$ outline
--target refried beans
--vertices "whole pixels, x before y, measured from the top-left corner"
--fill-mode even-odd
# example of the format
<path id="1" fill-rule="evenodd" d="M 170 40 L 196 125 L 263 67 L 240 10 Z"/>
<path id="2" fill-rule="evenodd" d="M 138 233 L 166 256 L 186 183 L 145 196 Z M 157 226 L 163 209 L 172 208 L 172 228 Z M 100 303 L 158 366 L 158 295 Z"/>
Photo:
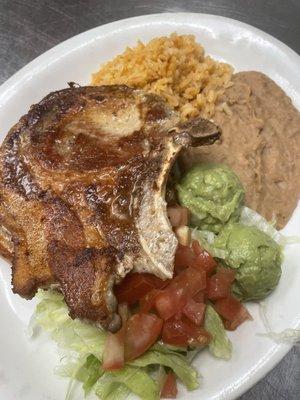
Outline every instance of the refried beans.
<path id="1" fill-rule="evenodd" d="M 259 72 L 242 72 L 234 74 L 232 80 L 233 85 L 227 89 L 219 102 L 219 106 L 212 119 L 222 128 L 222 136 L 219 142 L 213 145 L 196 149 L 189 149 L 183 153 L 182 160 L 184 167 L 189 167 L 197 162 L 224 163 L 234 170 L 241 180 L 246 190 L 246 205 L 252 208 L 264 216 L 269 221 L 275 219 L 278 228 L 282 228 L 287 222 L 296 206 L 300 193 L 300 113 L 293 105 L 291 100 L 277 84 L 265 75 Z"/>

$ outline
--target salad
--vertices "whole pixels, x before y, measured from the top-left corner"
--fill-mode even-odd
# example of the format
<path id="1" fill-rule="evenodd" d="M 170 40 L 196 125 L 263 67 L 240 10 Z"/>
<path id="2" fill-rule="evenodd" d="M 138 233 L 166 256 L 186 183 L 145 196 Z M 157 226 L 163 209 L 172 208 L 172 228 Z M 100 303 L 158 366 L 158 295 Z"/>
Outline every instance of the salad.
<path id="1" fill-rule="evenodd" d="M 260 215 L 244 206 L 244 188 L 236 175 L 225 165 L 199 164 L 182 175 L 174 174 L 168 187 L 168 216 L 179 243 L 175 257 L 173 279 L 164 281 L 151 274 L 129 273 L 115 289 L 115 293 L 123 326 L 118 332 L 112 333 L 70 317 L 62 295 L 58 292 L 39 290 L 37 296 L 39 301 L 35 315 L 36 324 L 48 331 L 63 352 L 62 363 L 58 371 L 60 375 L 71 378 L 67 398 L 71 398 L 73 382 L 81 382 L 85 396 L 91 393 L 104 400 L 126 398 L 131 392 L 144 400 L 153 400 L 161 398 L 177 398 L 177 380 L 189 390 L 199 388 L 198 373 L 192 364 L 194 357 L 206 347 L 214 357 L 229 360 L 232 352 L 232 345 L 225 331 L 237 329 L 239 325 L 252 319 L 243 302 L 250 300 L 262 300 L 278 285 L 281 274 L 283 240 L 279 232 Z"/>

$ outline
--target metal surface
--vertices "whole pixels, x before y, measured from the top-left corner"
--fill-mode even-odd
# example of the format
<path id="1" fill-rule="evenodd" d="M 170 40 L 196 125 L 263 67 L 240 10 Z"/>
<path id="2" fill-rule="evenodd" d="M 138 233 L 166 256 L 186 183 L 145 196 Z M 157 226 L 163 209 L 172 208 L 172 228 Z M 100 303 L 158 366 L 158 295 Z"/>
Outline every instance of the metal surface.
<path id="1" fill-rule="evenodd" d="M 186 11 L 216 14 L 233 18 L 246 22 L 263 30 L 278 38 L 300 54 L 300 0 L 163 0 L 77 0 L 0 0 L 0 84 L 31 60 L 62 41 L 88 29 L 113 21 L 138 15 L 165 12 L 177 12 Z M 293 348 L 277 367 L 255 386 L 240 398 L 240 400 L 300 400 L 300 346 Z M 230 372 L 230 363 L 227 370 Z"/>

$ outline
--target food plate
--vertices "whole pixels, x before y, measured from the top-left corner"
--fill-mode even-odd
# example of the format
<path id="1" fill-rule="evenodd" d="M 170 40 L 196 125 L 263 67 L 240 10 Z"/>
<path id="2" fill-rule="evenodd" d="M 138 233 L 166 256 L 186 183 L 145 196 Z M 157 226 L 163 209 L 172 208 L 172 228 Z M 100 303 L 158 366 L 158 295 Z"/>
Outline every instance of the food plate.
<path id="1" fill-rule="evenodd" d="M 194 34 L 196 38 L 214 58 L 232 64 L 236 70 L 257 70 L 265 73 L 279 84 L 292 99 L 296 107 L 300 108 L 300 59 L 298 55 L 279 41 L 257 29 L 237 21 L 221 17 L 202 14 L 176 13 L 143 16 L 124 20 L 105 25 L 91 30 L 62 43 L 36 59 L 21 70 L 0 87 L 0 97 L 1 141 L 5 136 L 8 130 L 27 110 L 31 104 L 38 101 L 51 91 L 63 88 L 71 81 L 83 84 L 89 84 L 91 72 L 96 71 L 101 63 L 122 52 L 127 45 L 134 45 L 138 39 L 147 41 L 153 37 L 169 34 L 175 31 L 181 34 Z M 1 276 L 0 288 L 1 302 L 0 317 L 1 321 L 0 340 L 0 398 L 7 400 L 19 399 L 26 400 L 51 400 L 64 398 L 68 382 L 54 375 L 53 370 L 60 360 L 54 345 L 45 335 L 35 340 L 30 339 L 28 333 L 28 324 L 35 306 L 35 301 L 28 302 L 12 294 L 10 287 L 10 267 L 5 261 L 1 260 L 0 272 Z M 194 392 L 186 392 L 181 388 L 178 397 L 187 400 L 202 398 L 206 400 L 231 399 L 238 397 L 266 374 L 290 349 L 290 344 L 278 343 L 258 334 L 266 331 L 259 314 L 259 305 L 250 303 L 249 309 L 255 320 L 244 324 L 236 331 L 230 334 L 234 347 L 232 361 L 215 360 L 206 350 L 198 356 L 195 365 L 203 377 L 200 389 Z M 278 332 L 286 328 L 300 328 L 300 322 L 300 270 L 298 264 L 300 253 L 300 245 L 293 244 L 286 248 L 282 277 L 278 289 L 266 300 L 268 316 L 273 330 Z M 300 208 L 299 205 L 283 232 L 288 235 L 300 235 Z"/>

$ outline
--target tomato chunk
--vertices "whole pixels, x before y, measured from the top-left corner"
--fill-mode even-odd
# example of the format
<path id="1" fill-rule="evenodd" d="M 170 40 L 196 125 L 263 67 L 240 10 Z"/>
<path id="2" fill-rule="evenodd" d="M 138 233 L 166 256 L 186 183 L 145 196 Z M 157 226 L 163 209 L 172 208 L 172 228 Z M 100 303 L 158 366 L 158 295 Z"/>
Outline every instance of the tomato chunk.
<path id="1" fill-rule="evenodd" d="M 167 214 L 169 218 L 171 226 L 174 227 L 184 226 L 188 224 L 188 209 L 185 207 L 177 206 L 167 207 Z"/>
<path id="2" fill-rule="evenodd" d="M 193 296 L 193 300 L 198 303 L 204 303 L 205 299 L 205 295 L 204 292 L 201 291 L 197 293 Z"/>
<path id="3" fill-rule="evenodd" d="M 201 248 L 199 242 L 193 239 L 192 243 L 192 247 L 180 245 L 178 246 L 175 257 L 175 270 L 179 271 L 185 268 L 190 267 L 197 269 L 203 270 L 209 274 L 213 272 L 217 268 L 217 263 L 211 255 L 206 251 Z"/>
<path id="4" fill-rule="evenodd" d="M 206 346 L 210 342 L 212 338 L 211 334 L 204 329 L 205 328 L 197 327 L 197 334 L 191 342 L 191 345 L 196 346 Z"/>
<path id="5" fill-rule="evenodd" d="M 184 246 L 180 244 L 179 243 L 175 256 L 175 270 L 176 272 L 186 268 L 191 264 L 193 263 L 195 256 L 193 250 L 188 246 Z"/>
<path id="6" fill-rule="evenodd" d="M 159 315 L 162 319 L 166 320 L 170 318 L 183 308 L 186 303 L 187 299 L 183 287 L 169 287 L 157 294 L 155 298 L 155 307 Z"/>
<path id="7" fill-rule="evenodd" d="M 162 332 L 162 338 L 164 342 L 171 345 L 180 346 L 189 346 L 187 345 L 202 346 L 208 344 L 211 338 L 211 336 L 208 332 L 192 323 L 188 320 L 183 319 L 179 320 L 173 318 L 165 321 Z"/>
<path id="8" fill-rule="evenodd" d="M 204 317 L 205 310 L 206 306 L 204 303 L 199 303 L 195 302 L 192 298 L 189 298 L 186 304 L 183 309 L 183 314 L 196 325 L 199 326 L 202 324 Z"/>
<path id="9" fill-rule="evenodd" d="M 162 333 L 162 338 L 164 342 L 171 345 L 180 346 L 186 346 L 190 344 L 190 339 L 191 341 L 195 332 L 189 328 L 189 326 L 185 324 L 182 320 L 178 320 L 174 318 L 170 319 L 164 323 Z"/>
<path id="10" fill-rule="evenodd" d="M 223 267 L 219 267 L 218 271 L 217 273 L 222 276 L 223 279 L 231 283 L 234 281 L 235 277 L 235 271 L 231 269 L 228 269 Z"/>
<path id="11" fill-rule="evenodd" d="M 204 269 L 202 270 L 207 271 L 205 272 L 209 274 L 211 273 L 216 269 L 217 265 L 217 263 L 211 255 L 206 251 L 202 249 L 198 241 L 194 240 L 193 239 L 192 245 L 195 255 L 193 262 L 190 266 L 194 268 Z"/>
<path id="12" fill-rule="evenodd" d="M 235 330 L 238 326 L 246 320 L 252 318 L 247 310 L 238 300 L 233 297 L 229 296 L 229 297 L 222 299 L 216 301 L 215 306 L 216 311 L 225 319 L 224 325 L 227 329 L 231 330 Z"/>
<path id="13" fill-rule="evenodd" d="M 192 244 L 191 246 L 193 250 L 195 255 L 197 255 L 201 254 L 202 250 L 200 244 L 198 240 L 194 240 L 193 239 Z"/>
<path id="14" fill-rule="evenodd" d="M 231 291 L 231 285 L 235 278 L 235 274 L 234 271 L 223 268 L 220 268 L 217 273 L 213 275 L 208 279 L 207 286 L 207 294 L 209 299 L 214 300 L 225 298 L 229 296 Z"/>
<path id="15" fill-rule="evenodd" d="M 112 371 L 117 370 L 123 368 L 124 364 L 124 342 L 123 331 L 120 331 L 115 334 L 108 332 L 105 343 L 103 355 L 103 369 L 107 371 Z"/>
<path id="16" fill-rule="evenodd" d="M 160 293 L 162 293 L 162 291 L 157 289 L 153 289 L 149 292 L 139 300 L 139 302 L 140 312 L 145 313 L 149 313 L 149 311 L 153 310 L 155 306 L 155 300 L 156 296 Z"/>
<path id="17" fill-rule="evenodd" d="M 205 289 L 206 285 L 206 275 L 205 271 L 199 270 L 192 268 L 187 268 L 175 277 L 170 283 L 167 288 L 184 288 L 184 294 L 190 297 L 192 297 L 201 290 Z"/>
<path id="18" fill-rule="evenodd" d="M 143 273 L 133 273 L 127 275 L 120 284 L 115 286 L 114 291 L 117 299 L 119 303 L 127 303 L 131 305 L 135 304 L 138 300 L 151 290 L 155 288 L 155 289 L 159 289 L 165 287 L 169 281 L 164 281 L 155 276 L 151 274 Z"/>
<path id="19" fill-rule="evenodd" d="M 127 322 L 125 329 L 124 347 L 125 355 L 125 360 L 128 361 L 136 358 L 142 354 L 152 346 L 160 335 L 163 323 L 162 320 L 153 314 L 138 313 L 133 315 Z"/>
<path id="20" fill-rule="evenodd" d="M 161 398 L 169 398 L 173 399 L 177 397 L 178 392 L 177 388 L 176 377 L 174 373 L 173 372 L 169 372 L 166 376 L 166 378 L 162 389 L 160 394 Z"/>
<path id="21" fill-rule="evenodd" d="M 204 289 L 206 285 L 206 275 L 204 271 L 199 271 L 192 268 L 187 268 L 174 278 L 167 287 L 167 288 L 162 291 L 155 298 L 155 307 L 158 313 L 162 319 L 166 320 L 172 317 L 183 309 L 188 299 L 193 296 L 199 291 Z"/>

